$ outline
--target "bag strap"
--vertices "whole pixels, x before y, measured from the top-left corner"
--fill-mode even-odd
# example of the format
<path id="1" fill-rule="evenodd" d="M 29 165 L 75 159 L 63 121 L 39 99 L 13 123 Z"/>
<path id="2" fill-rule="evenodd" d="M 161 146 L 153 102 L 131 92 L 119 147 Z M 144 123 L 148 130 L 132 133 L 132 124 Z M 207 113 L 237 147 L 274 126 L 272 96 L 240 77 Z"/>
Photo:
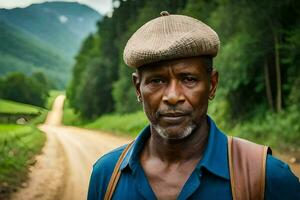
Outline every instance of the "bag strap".
<path id="1" fill-rule="evenodd" d="M 265 184 L 266 158 L 268 153 L 272 154 L 271 153 L 271 149 L 269 147 L 253 143 L 249 141 L 242 139 L 234 137 L 228 136 L 228 154 L 230 177 L 232 194 L 233 200 L 264 200 Z"/>
<path id="2" fill-rule="evenodd" d="M 127 153 L 132 145 L 134 141 L 130 142 L 123 151 L 118 160 L 116 164 L 112 174 L 107 188 L 106 191 L 104 198 L 104 200 L 109 200 L 111 199 L 114 192 L 119 179 L 121 174 L 121 171 L 119 169 L 121 164 Z"/>

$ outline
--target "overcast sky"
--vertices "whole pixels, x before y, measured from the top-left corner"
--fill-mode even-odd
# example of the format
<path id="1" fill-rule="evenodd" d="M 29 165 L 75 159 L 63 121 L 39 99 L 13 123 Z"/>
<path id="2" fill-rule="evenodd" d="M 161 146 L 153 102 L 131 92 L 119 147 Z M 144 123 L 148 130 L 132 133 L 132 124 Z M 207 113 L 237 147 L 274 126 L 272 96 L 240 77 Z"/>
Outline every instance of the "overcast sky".
<path id="1" fill-rule="evenodd" d="M 104 15 L 105 14 L 112 10 L 112 5 L 111 1 L 113 0 L 0 0 L 0 8 L 11 8 L 22 7 L 26 7 L 34 3 L 39 3 L 47 1 L 66 1 L 79 2 L 79 3 L 87 5 L 91 7 L 99 12 Z"/>

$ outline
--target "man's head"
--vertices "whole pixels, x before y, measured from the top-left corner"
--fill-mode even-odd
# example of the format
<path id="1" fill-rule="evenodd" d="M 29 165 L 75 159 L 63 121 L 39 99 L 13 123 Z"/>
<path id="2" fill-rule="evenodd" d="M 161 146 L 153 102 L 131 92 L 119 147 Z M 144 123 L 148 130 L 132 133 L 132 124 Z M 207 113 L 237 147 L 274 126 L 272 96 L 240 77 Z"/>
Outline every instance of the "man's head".
<path id="1" fill-rule="evenodd" d="M 219 47 L 219 40 L 217 34 L 209 27 L 203 23 L 193 18 L 180 15 L 169 15 L 164 12 L 164 16 L 155 19 L 150 21 L 137 30 L 129 40 L 124 50 L 124 60 L 127 65 L 136 68 L 136 73 L 133 74 L 133 80 L 138 98 L 142 101 L 144 109 L 154 131 L 162 137 L 166 139 L 180 139 L 185 138 L 201 125 L 206 116 L 208 104 L 208 100 L 214 97 L 218 81 L 218 73 L 212 69 L 212 58 L 217 55 Z"/>

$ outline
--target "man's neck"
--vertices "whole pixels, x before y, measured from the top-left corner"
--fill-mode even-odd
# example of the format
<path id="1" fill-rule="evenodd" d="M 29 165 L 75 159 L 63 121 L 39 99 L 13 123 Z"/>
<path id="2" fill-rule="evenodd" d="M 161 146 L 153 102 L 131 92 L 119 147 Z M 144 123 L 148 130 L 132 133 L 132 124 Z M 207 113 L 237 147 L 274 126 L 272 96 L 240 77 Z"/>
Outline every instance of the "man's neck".
<path id="1" fill-rule="evenodd" d="M 144 151 L 149 157 L 154 157 L 162 161 L 170 164 L 175 163 L 179 164 L 185 162 L 192 160 L 200 160 L 207 144 L 209 128 L 207 121 L 207 118 L 203 118 L 203 119 L 199 126 L 195 129 L 191 135 L 186 138 L 182 139 L 175 140 L 165 139 L 158 135 L 152 127 L 151 130 L 151 136 L 148 141 Z"/>

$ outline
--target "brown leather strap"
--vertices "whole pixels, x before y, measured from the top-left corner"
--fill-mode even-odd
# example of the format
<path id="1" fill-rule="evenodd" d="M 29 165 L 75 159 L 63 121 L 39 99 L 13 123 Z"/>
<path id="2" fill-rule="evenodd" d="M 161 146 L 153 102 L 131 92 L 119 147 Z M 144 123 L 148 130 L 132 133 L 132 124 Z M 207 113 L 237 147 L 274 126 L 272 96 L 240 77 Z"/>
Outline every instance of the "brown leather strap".
<path id="1" fill-rule="evenodd" d="M 228 155 L 231 186 L 233 200 L 264 200 L 265 182 L 266 158 L 268 153 L 271 153 L 271 149 L 269 147 L 256 144 L 246 140 L 229 136 L 228 137 Z"/>
<path id="2" fill-rule="evenodd" d="M 134 141 L 130 142 L 123 151 L 118 160 L 116 164 L 110 179 L 106 192 L 104 198 L 104 200 L 109 200 L 111 199 L 114 192 L 119 179 L 121 174 L 120 169 L 119 171 L 120 166 L 128 151 L 132 145 Z"/>

